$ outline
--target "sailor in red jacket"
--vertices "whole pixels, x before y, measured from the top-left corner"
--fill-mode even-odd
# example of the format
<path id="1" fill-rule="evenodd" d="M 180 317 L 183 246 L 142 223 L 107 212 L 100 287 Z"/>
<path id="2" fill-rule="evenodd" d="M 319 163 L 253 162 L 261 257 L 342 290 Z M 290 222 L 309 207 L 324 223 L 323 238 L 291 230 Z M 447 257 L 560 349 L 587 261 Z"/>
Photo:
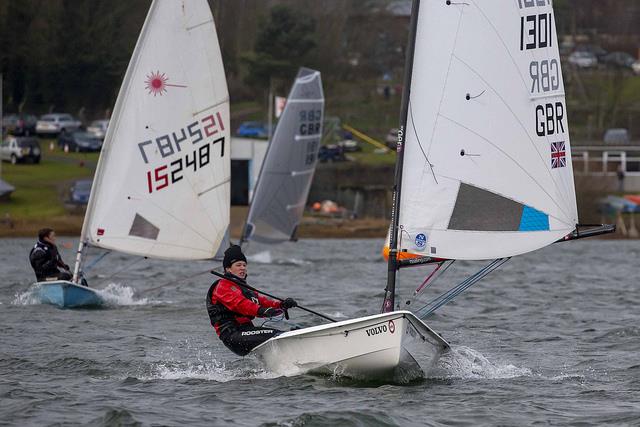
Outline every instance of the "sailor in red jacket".
<path id="1" fill-rule="evenodd" d="M 221 279 L 214 282 L 207 292 L 206 303 L 211 323 L 219 337 L 228 349 L 241 356 L 248 354 L 254 347 L 283 332 L 276 329 L 253 326 L 252 319 L 256 317 L 270 318 L 282 315 L 285 310 L 298 306 L 296 301 L 291 298 L 280 301 L 270 299 L 247 288 L 238 285 L 230 280 Z M 247 261 L 239 246 L 233 245 L 224 252 L 223 266 L 226 274 L 230 274 L 244 280 L 247 275 Z"/>

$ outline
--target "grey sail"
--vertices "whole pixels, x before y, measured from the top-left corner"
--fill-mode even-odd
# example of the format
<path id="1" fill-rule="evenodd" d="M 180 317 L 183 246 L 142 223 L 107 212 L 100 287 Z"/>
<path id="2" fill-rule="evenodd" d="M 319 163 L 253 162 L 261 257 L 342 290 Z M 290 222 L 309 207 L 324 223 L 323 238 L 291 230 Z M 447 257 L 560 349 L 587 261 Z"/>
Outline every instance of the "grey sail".
<path id="1" fill-rule="evenodd" d="M 324 110 L 324 98 L 320 72 L 305 68 L 300 68 L 269 146 L 254 193 L 242 239 L 244 241 L 250 240 L 265 243 L 276 243 L 294 239 L 295 232 L 302 216 L 316 166 L 319 147 L 321 141 Z"/>

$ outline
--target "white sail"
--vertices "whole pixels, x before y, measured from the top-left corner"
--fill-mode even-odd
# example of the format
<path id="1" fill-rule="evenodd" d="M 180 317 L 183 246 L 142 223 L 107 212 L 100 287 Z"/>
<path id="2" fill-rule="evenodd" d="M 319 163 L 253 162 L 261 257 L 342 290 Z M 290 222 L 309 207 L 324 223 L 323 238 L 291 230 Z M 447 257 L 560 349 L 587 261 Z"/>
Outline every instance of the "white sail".
<path id="1" fill-rule="evenodd" d="M 420 4 L 408 119 L 407 123 L 399 223 L 399 249 L 410 253 L 446 259 L 486 259 L 513 256 L 546 246 L 572 231 L 578 222 L 565 98 L 552 5 L 550 0 L 479 1 L 449 2 L 438 0 L 422 0 Z"/>
<path id="2" fill-rule="evenodd" d="M 128 253 L 166 259 L 201 259 L 213 257 L 223 238 L 229 222 L 230 179 L 229 114 L 228 90 L 213 18 L 206 0 L 153 0 L 121 87 L 104 143 L 83 228 L 83 237 L 89 244 Z"/>
<path id="3" fill-rule="evenodd" d="M 317 157 L 320 145 L 324 112 L 324 98 L 320 72 L 306 68 L 300 68 L 289 95 L 282 115 L 278 123 L 264 161 L 248 214 L 244 240 L 252 240 L 267 243 L 276 243 L 289 240 L 293 237 L 303 214 L 317 162 Z"/>

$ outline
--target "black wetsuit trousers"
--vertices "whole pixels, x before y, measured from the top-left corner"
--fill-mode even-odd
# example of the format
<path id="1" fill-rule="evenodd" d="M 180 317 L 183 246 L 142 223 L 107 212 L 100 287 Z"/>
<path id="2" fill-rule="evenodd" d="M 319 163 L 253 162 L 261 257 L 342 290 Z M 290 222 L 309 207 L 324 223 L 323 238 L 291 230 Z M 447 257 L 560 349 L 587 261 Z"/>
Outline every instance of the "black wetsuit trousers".
<path id="1" fill-rule="evenodd" d="M 226 347 L 239 356 L 245 356 L 254 348 L 271 338 L 277 336 L 283 332 L 277 329 L 269 328 L 257 327 L 250 323 L 245 324 L 223 327 L 220 334 L 220 338 Z"/>

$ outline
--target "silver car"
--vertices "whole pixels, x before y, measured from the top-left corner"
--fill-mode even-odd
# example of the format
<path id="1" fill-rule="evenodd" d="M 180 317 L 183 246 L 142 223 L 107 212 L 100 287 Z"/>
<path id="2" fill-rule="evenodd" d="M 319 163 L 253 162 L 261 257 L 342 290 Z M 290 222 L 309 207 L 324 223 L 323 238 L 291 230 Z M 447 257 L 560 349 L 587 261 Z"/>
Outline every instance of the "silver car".
<path id="1" fill-rule="evenodd" d="M 36 124 L 36 133 L 39 135 L 55 135 L 76 130 L 81 127 L 81 122 L 77 120 L 69 114 L 48 114 L 41 117 Z"/>
<path id="2" fill-rule="evenodd" d="M 107 128 L 110 120 L 94 120 L 87 128 L 87 133 L 91 134 L 99 139 L 104 139 L 106 134 Z"/>
<path id="3" fill-rule="evenodd" d="M 574 51 L 568 58 L 568 62 L 580 68 L 589 68 L 594 67 L 598 64 L 598 60 L 596 56 L 592 53 L 587 51 Z"/>
<path id="4" fill-rule="evenodd" d="M 0 145 L 0 158 L 5 161 L 9 161 L 13 164 L 29 161 L 35 164 L 39 163 L 41 158 L 41 150 L 37 138 L 33 137 L 21 137 L 9 136 L 4 139 Z"/>

